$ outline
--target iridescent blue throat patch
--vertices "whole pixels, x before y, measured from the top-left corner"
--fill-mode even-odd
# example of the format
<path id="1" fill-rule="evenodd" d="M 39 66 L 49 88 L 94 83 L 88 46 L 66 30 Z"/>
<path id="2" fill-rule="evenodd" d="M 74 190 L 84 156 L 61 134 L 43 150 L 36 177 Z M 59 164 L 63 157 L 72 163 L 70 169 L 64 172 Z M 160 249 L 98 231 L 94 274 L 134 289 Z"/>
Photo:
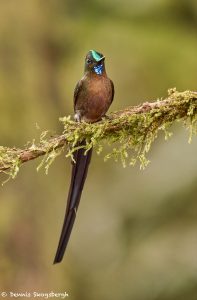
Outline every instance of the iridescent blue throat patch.
<path id="1" fill-rule="evenodd" d="M 98 75 L 102 75 L 103 71 L 103 64 L 99 64 L 101 65 L 94 66 L 94 72 Z"/>

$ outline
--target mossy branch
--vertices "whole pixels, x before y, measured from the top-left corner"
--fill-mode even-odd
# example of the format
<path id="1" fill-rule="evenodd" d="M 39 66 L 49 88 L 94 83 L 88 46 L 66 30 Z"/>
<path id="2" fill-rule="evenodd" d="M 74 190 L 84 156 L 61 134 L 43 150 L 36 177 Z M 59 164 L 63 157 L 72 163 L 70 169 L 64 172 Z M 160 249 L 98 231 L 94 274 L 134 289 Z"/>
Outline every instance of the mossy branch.
<path id="1" fill-rule="evenodd" d="M 37 145 L 34 143 L 24 149 L 9 148 L 0 146 L 0 172 L 6 173 L 14 179 L 22 163 L 44 156 L 41 166 L 44 162 L 46 170 L 56 157 L 64 149 L 68 158 L 77 149 L 77 142 L 86 139 L 86 150 L 94 146 L 99 154 L 102 150 L 102 141 L 105 140 L 109 144 L 114 146 L 111 152 L 105 158 L 115 157 L 115 161 L 120 158 L 124 166 L 129 158 L 129 164 L 133 164 L 139 159 L 141 167 L 145 167 L 149 161 L 146 158 L 146 153 L 150 150 L 150 146 L 157 136 L 159 131 L 163 130 L 166 138 L 170 135 L 169 128 L 174 121 L 183 121 L 183 125 L 190 129 L 189 142 L 193 134 L 197 132 L 197 92 L 187 91 L 183 92 L 179 92 L 172 88 L 168 93 L 168 97 L 154 102 L 146 102 L 141 105 L 126 108 L 124 110 L 112 113 L 109 116 L 94 124 L 83 123 L 77 123 L 73 121 L 68 117 L 61 118 L 60 120 L 64 125 L 64 130 L 62 135 L 56 136 L 51 138 L 47 138 L 46 132 L 41 135 L 39 143 Z"/>

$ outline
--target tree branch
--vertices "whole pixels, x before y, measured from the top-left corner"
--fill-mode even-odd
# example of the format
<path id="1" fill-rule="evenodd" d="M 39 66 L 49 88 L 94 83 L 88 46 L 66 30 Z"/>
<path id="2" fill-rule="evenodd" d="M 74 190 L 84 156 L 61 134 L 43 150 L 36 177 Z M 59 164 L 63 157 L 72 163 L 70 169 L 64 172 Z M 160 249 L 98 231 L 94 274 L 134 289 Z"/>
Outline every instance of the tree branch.
<path id="1" fill-rule="evenodd" d="M 182 92 L 177 92 L 176 89 L 170 89 L 166 99 L 153 102 L 146 102 L 141 105 L 126 108 L 124 110 L 112 113 L 109 116 L 94 124 L 83 123 L 77 123 L 73 121 L 68 117 L 60 119 L 64 126 L 64 131 L 61 135 L 50 138 L 46 138 L 46 134 L 42 134 L 38 144 L 32 144 L 24 149 L 9 148 L 0 146 L 0 172 L 6 173 L 12 177 L 15 177 L 22 163 L 35 159 L 41 156 L 46 156 L 45 161 L 47 168 L 54 159 L 60 152 L 61 149 L 66 149 L 66 155 L 71 157 L 76 148 L 77 142 L 86 138 L 86 146 L 87 150 L 93 146 L 97 146 L 97 152 L 101 152 L 102 148 L 101 141 L 106 140 L 109 144 L 113 144 L 116 146 L 106 158 L 113 156 L 116 160 L 120 157 L 124 165 L 126 159 L 131 156 L 130 164 L 134 164 L 138 158 L 142 166 L 146 166 L 147 162 L 145 155 L 149 150 L 152 143 L 157 136 L 158 130 L 164 130 L 166 138 L 169 136 L 168 129 L 173 122 L 182 120 L 185 126 L 190 128 L 190 137 L 196 131 L 197 109 L 197 92 L 188 91 Z"/>

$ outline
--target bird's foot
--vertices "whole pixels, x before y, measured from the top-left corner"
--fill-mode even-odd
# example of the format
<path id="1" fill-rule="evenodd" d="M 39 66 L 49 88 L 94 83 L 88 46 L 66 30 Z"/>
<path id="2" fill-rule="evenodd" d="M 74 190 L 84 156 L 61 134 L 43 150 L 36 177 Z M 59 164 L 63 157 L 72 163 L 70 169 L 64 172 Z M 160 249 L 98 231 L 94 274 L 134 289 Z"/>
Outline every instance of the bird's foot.
<path id="1" fill-rule="evenodd" d="M 111 118 L 111 117 L 107 115 L 103 115 L 102 119 L 105 120 L 110 120 Z"/>
<path id="2" fill-rule="evenodd" d="M 74 116 L 74 120 L 77 122 L 81 122 L 81 117 L 79 113 L 76 113 Z"/>

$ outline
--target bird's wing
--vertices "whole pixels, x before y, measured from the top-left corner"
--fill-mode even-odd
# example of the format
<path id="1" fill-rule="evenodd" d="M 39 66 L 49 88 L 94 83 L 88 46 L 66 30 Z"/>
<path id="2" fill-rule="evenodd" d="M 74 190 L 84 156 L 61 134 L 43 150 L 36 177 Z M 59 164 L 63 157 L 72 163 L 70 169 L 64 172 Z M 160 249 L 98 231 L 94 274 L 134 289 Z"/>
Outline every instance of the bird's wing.
<path id="1" fill-rule="evenodd" d="M 111 104 L 113 101 L 115 92 L 114 85 L 112 80 L 110 80 L 112 91 Z"/>
<path id="2" fill-rule="evenodd" d="M 74 108 L 75 108 L 78 96 L 82 88 L 83 83 L 83 79 L 81 79 L 76 85 L 75 89 L 74 90 Z"/>

